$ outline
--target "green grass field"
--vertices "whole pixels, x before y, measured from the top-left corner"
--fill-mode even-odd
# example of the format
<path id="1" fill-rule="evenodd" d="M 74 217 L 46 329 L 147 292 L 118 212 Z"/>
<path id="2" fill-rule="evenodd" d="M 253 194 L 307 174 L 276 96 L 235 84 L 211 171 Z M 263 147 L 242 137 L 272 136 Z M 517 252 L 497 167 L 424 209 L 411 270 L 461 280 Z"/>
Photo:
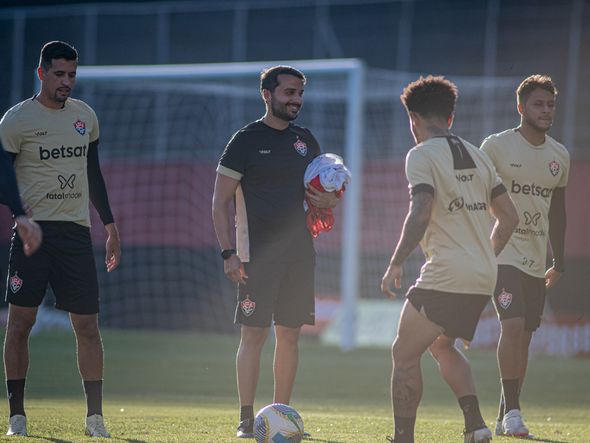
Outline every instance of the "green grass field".
<path id="1" fill-rule="evenodd" d="M 240 442 L 234 436 L 238 410 L 235 389 L 234 360 L 238 336 L 104 331 L 103 336 L 106 350 L 105 385 L 105 417 L 114 441 L 135 443 L 150 442 Z M 392 422 L 389 405 L 389 376 L 391 364 L 388 349 L 361 349 L 348 353 L 318 344 L 315 340 L 304 338 L 301 345 L 300 364 L 292 405 L 303 415 L 306 427 L 315 442 L 384 442 L 391 429 Z M 73 337 L 68 332 L 38 334 L 31 338 L 31 365 L 27 385 L 27 410 L 30 436 L 25 438 L 2 436 L 0 441 L 55 442 L 88 442 L 92 439 L 83 436 L 84 398 L 75 362 Z M 539 441 L 557 443 L 590 442 L 590 360 L 533 357 L 522 402 L 527 422 Z M 416 427 L 416 441 L 426 443 L 462 443 L 462 415 L 449 389 L 442 381 L 430 357 L 425 355 L 423 362 L 425 389 Z M 493 352 L 469 351 L 484 415 L 488 422 L 493 422 L 496 412 L 498 392 L 497 371 Z M 263 365 L 255 409 L 272 402 L 272 348 L 269 343 L 264 350 Z M 1 403 L 0 413 L 7 416 L 6 400 Z M 508 438 L 498 437 L 494 441 L 513 441 Z"/>

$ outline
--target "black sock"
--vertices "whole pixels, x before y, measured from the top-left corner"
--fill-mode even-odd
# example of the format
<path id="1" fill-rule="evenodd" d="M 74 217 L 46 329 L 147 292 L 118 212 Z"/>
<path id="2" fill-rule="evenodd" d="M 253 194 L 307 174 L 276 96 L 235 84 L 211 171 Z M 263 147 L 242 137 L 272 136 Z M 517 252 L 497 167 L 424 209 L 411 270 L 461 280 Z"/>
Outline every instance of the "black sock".
<path id="1" fill-rule="evenodd" d="M 241 421 L 254 418 L 253 408 L 252 404 L 247 406 L 241 406 L 240 411 L 240 421 Z"/>
<path id="2" fill-rule="evenodd" d="M 87 403 L 87 417 L 97 414 L 102 416 L 102 390 L 103 380 L 97 380 L 95 381 L 83 381 L 84 389 L 86 397 Z"/>
<path id="3" fill-rule="evenodd" d="M 459 404 L 463 412 L 465 421 L 465 431 L 470 432 L 475 430 L 480 429 L 486 426 L 485 422 L 481 414 L 477 397 L 476 395 L 468 395 L 462 397 L 458 399 Z"/>
<path id="4" fill-rule="evenodd" d="M 393 443 L 414 443 L 414 429 L 415 425 L 416 417 L 404 417 L 394 416 L 394 425 L 395 431 Z"/>
<path id="5" fill-rule="evenodd" d="M 9 401 L 10 417 L 17 415 L 26 415 L 24 409 L 24 399 L 25 379 L 19 379 L 17 380 L 6 380 L 7 392 L 8 399 Z"/>
<path id="6" fill-rule="evenodd" d="M 509 379 L 511 380 L 502 379 L 503 394 L 505 403 L 505 412 L 515 409 L 520 409 L 519 400 L 519 379 Z"/>

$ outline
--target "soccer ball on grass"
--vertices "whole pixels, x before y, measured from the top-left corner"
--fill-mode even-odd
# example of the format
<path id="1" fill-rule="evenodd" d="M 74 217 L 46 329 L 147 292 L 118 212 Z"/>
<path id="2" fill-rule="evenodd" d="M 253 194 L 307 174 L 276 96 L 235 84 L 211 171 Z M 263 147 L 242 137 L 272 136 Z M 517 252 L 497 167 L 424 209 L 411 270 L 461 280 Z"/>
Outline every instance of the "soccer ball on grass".
<path id="1" fill-rule="evenodd" d="M 296 410 L 288 405 L 277 403 L 273 403 L 261 409 L 256 415 L 254 423 L 254 435 L 257 443 L 298 443 L 302 441 L 304 430 L 304 426 L 302 418 Z"/>

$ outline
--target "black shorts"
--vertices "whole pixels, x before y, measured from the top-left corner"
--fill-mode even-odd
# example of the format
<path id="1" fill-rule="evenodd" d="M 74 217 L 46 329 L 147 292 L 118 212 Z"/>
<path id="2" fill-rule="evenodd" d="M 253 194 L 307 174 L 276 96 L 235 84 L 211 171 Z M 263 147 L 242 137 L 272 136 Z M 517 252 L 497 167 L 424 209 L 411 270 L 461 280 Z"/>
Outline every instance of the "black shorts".
<path id="1" fill-rule="evenodd" d="M 538 277 L 534 277 L 525 273 L 514 266 L 506 265 L 499 265 L 498 269 L 497 284 L 494 293 L 494 304 L 500 320 L 504 320 L 514 318 L 525 318 L 525 330 L 531 332 L 536 330 L 540 325 L 544 307 L 546 294 L 545 279 Z"/>
<path id="2" fill-rule="evenodd" d="M 6 301 L 17 306 L 26 307 L 36 307 L 40 305 L 50 283 L 56 299 L 56 308 L 77 314 L 96 314 L 99 310 L 98 281 L 89 228 L 72 222 L 40 221 L 40 225 L 43 233 L 43 242 L 39 250 L 29 258 L 24 255 L 21 241 L 18 235 L 13 235 L 11 244 L 6 295 Z"/>
<path id="3" fill-rule="evenodd" d="M 407 297 L 411 304 L 419 311 L 423 312 L 429 320 L 441 327 L 445 335 L 451 338 L 461 338 L 467 341 L 472 341 L 481 314 L 490 299 L 490 296 L 478 294 L 463 294 L 438 291 L 419 288 L 414 286 L 409 289 Z"/>
<path id="4" fill-rule="evenodd" d="M 314 276 L 315 268 L 315 258 L 308 259 L 310 260 L 285 263 L 266 263 L 256 262 L 244 263 L 245 270 L 248 277 L 245 285 L 238 284 L 238 297 L 235 315 L 235 322 L 246 326 L 265 327 L 270 327 L 273 320 L 276 325 L 294 328 L 300 327 L 304 324 L 314 325 L 315 319 Z"/>

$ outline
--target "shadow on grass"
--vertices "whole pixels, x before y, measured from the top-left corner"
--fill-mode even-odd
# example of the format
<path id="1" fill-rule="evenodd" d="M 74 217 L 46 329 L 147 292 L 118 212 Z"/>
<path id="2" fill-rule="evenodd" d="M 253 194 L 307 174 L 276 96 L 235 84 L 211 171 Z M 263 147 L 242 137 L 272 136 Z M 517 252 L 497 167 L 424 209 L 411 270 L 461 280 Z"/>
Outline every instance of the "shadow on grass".
<path id="1" fill-rule="evenodd" d="M 326 443 L 344 443 L 346 442 L 335 440 L 328 440 L 310 437 L 306 437 L 308 438 L 304 438 L 303 442 L 307 442 L 307 441 L 311 442 Z"/>
<path id="2" fill-rule="evenodd" d="M 33 438 L 38 439 L 44 441 L 56 443 L 74 443 L 74 441 L 66 440 L 57 438 L 53 438 L 42 436 L 33 435 L 29 434 L 29 438 Z M 116 436 L 114 437 L 115 441 L 122 441 L 130 443 L 147 443 L 147 442 L 143 440 L 133 439 L 129 439 L 117 438 Z M 332 442 L 335 443 L 340 443 L 338 442 Z"/>
<path id="3" fill-rule="evenodd" d="M 47 436 L 34 435 L 28 434 L 28 438 L 33 438 L 38 439 L 42 441 L 45 441 L 57 443 L 74 443 L 73 441 L 55 438 L 45 437 Z"/>
<path id="4" fill-rule="evenodd" d="M 535 442 L 554 443 L 571 443 L 566 441 L 560 440 L 556 440 L 545 438 L 530 438 L 530 437 L 525 440 Z"/>

